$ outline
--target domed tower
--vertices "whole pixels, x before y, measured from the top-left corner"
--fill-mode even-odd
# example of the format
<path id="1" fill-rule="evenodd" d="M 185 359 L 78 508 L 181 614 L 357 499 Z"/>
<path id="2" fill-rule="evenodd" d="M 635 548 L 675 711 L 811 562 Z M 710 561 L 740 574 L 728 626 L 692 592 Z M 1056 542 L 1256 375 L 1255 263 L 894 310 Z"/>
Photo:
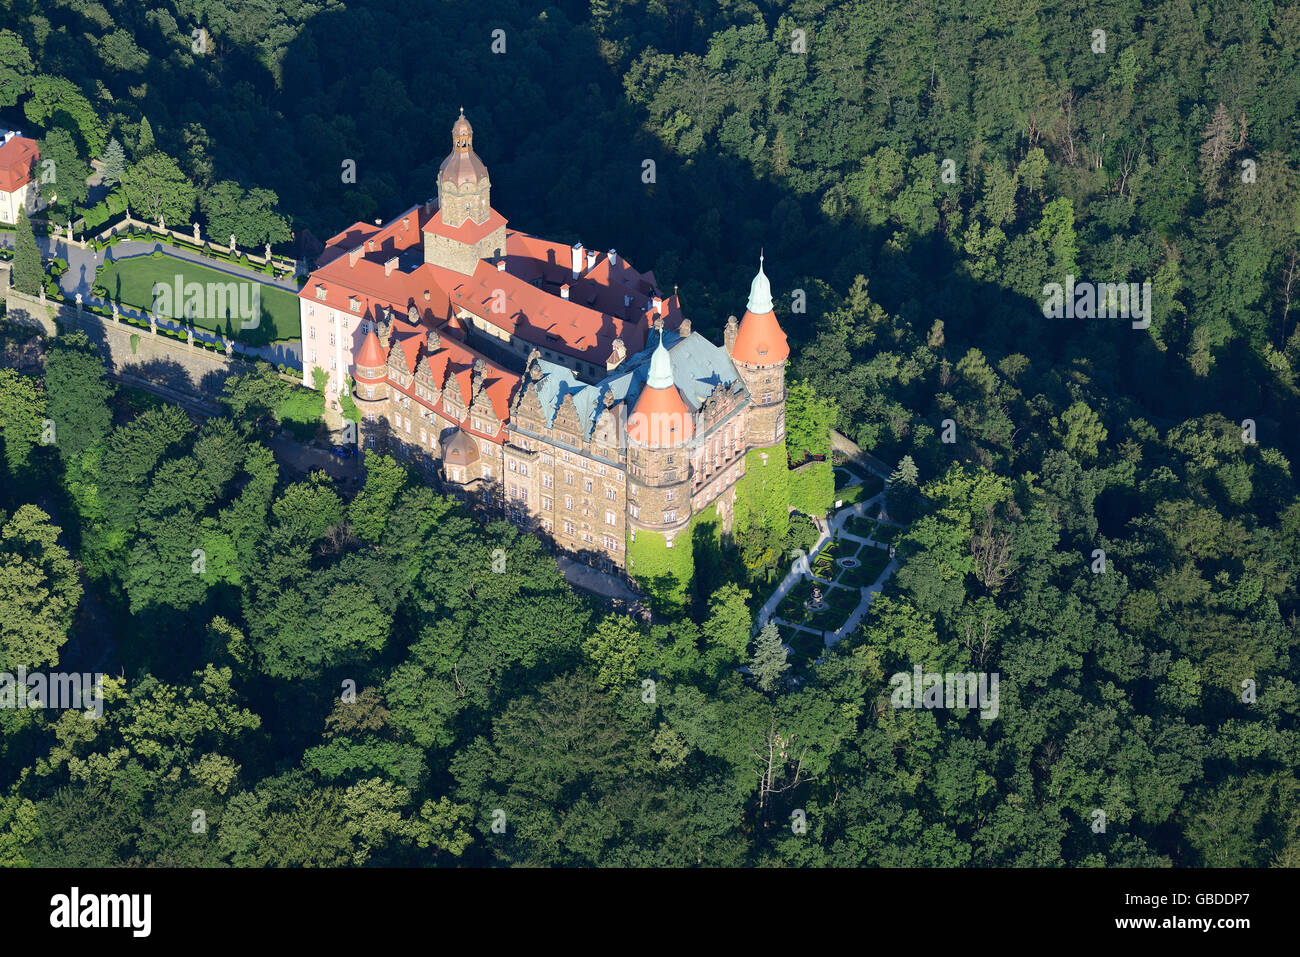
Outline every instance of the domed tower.
<path id="1" fill-rule="evenodd" d="M 662 533 L 669 541 L 689 523 L 691 516 L 689 443 L 694 436 L 694 421 L 689 408 L 675 385 L 670 354 L 663 344 L 663 333 L 660 329 L 660 341 L 651 358 L 647 379 L 627 422 L 630 467 L 628 471 L 629 495 L 628 527 Z"/>
<path id="2" fill-rule="evenodd" d="M 760 269 L 752 281 L 746 312 L 737 327 L 733 316 L 728 323 L 724 340 L 729 354 L 752 399 L 747 419 L 747 444 L 751 447 L 765 447 L 775 445 L 785 437 L 785 363 L 789 356 L 788 342 L 774 312 L 769 281 L 763 270 L 763 258 L 760 254 Z"/>
<path id="3" fill-rule="evenodd" d="M 361 413 L 363 421 L 370 421 L 368 414 L 373 414 L 373 421 L 378 421 L 384 417 L 388 396 L 386 377 L 387 356 L 375 331 L 371 329 L 367 334 L 355 359 L 355 370 L 356 388 L 352 396 Z"/>
<path id="4" fill-rule="evenodd" d="M 456 228 L 471 219 L 476 225 L 486 222 L 491 213 L 490 196 L 491 186 L 487 168 L 473 149 L 473 130 L 462 110 L 452 129 L 453 149 L 440 167 L 438 181 L 439 206 L 442 223 Z"/>
<path id="5" fill-rule="evenodd" d="M 444 479 L 451 484 L 463 487 L 473 486 L 479 477 L 480 468 L 478 464 L 480 457 L 479 449 L 473 437 L 457 426 L 443 435 L 441 443 Z"/>

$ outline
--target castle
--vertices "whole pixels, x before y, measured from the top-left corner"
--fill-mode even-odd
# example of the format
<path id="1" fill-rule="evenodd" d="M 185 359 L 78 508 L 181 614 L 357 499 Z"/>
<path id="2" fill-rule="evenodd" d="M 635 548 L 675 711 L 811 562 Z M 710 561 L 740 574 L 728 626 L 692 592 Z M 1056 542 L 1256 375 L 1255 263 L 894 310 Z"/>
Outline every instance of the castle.
<path id="1" fill-rule="evenodd" d="M 664 296 L 651 272 L 639 272 L 613 249 L 604 253 L 547 241 L 513 229 L 491 205 L 490 173 L 473 148 L 473 129 L 462 111 L 452 129 L 452 151 L 439 168 L 437 201 L 418 204 L 384 225 L 355 224 L 331 239 L 299 295 L 303 340 L 303 383 L 310 386 L 324 372 L 329 394 L 351 395 L 361 413 L 364 446 L 387 450 L 434 474 L 455 493 L 500 505 L 513 520 L 538 528 L 563 548 L 607 566 L 628 569 L 627 550 L 639 535 L 658 534 L 669 549 L 695 516 L 713 505 L 725 529 L 730 526 L 748 452 L 783 446 L 787 339 L 774 313 L 769 282 L 760 262 L 742 320 L 729 317 L 721 348 L 692 330 L 676 295 Z"/>

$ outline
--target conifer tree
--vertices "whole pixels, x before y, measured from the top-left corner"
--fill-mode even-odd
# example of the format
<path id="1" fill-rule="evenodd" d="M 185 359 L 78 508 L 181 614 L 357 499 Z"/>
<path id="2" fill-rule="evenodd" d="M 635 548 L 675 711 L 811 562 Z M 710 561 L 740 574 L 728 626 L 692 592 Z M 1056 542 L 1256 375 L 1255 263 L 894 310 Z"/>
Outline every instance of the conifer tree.
<path id="1" fill-rule="evenodd" d="M 38 295 L 44 281 L 44 269 L 33 229 L 24 211 L 20 211 L 17 224 L 12 272 L 13 285 L 19 292 L 33 296 Z"/>
<path id="2" fill-rule="evenodd" d="M 788 653 L 782 643 L 779 631 L 774 623 L 769 621 L 761 630 L 755 640 L 755 651 L 750 667 L 760 689 L 766 692 L 776 689 L 785 672 L 789 670 Z"/>
<path id="3" fill-rule="evenodd" d="M 126 163 L 124 151 L 121 145 L 115 138 L 111 138 L 105 149 L 102 159 L 104 165 L 103 174 L 103 181 L 106 186 L 113 186 L 120 182 L 125 173 Z"/>

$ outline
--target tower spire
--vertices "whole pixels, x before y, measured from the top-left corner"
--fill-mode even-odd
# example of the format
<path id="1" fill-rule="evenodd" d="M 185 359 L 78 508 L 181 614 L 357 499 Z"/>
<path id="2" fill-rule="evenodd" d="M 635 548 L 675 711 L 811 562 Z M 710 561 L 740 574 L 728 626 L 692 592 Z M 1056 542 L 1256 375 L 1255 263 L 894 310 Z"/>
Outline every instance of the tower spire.
<path id="1" fill-rule="evenodd" d="M 760 267 L 752 282 L 747 308 L 749 312 L 758 315 L 769 313 L 773 311 L 771 296 L 770 283 L 763 269 L 764 256 L 761 249 L 760 254 Z"/>
<path id="2" fill-rule="evenodd" d="M 672 370 L 671 357 L 663 342 L 663 329 L 659 328 L 659 341 L 652 356 L 646 382 L 647 388 L 660 389 L 674 388 L 674 379 Z"/>

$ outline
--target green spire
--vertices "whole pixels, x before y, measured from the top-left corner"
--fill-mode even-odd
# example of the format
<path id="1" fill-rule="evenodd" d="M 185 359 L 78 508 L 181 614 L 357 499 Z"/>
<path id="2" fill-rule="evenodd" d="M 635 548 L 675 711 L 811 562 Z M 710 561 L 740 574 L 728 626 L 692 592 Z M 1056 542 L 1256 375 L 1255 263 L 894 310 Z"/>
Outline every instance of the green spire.
<path id="1" fill-rule="evenodd" d="M 674 387 L 674 381 L 670 355 L 663 343 L 663 331 L 661 328 L 659 342 L 651 358 L 646 384 L 648 388 L 662 389 Z"/>
<path id="2" fill-rule="evenodd" d="M 747 310 L 757 316 L 774 311 L 771 296 L 770 283 L 763 270 L 763 255 L 760 251 L 760 267 L 751 284 L 751 288 L 747 305 Z"/>

